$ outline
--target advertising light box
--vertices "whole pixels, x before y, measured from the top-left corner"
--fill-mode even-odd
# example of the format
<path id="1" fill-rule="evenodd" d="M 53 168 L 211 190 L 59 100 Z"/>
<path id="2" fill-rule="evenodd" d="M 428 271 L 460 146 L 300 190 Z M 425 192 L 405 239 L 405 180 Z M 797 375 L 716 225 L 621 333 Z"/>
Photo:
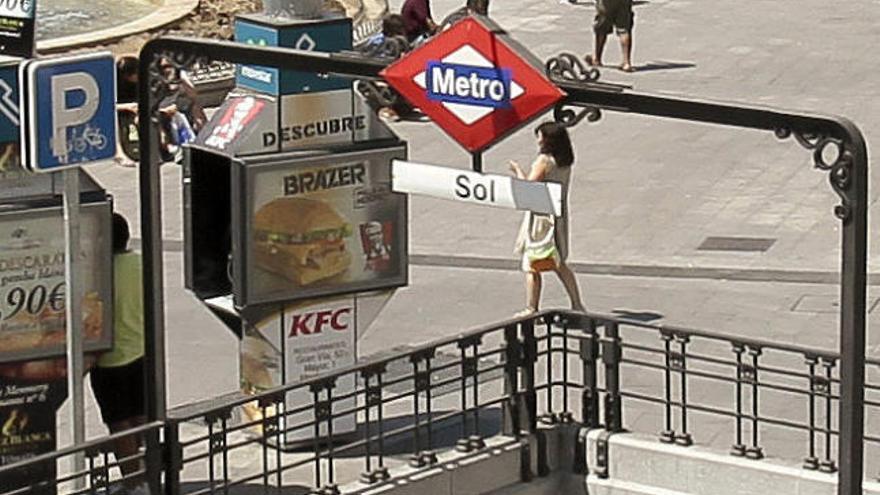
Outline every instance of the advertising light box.
<path id="1" fill-rule="evenodd" d="M 249 394 L 260 393 L 280 385 L 300 382 L 353 365 L 357 362 L 357 336 L 359 328 L 365 328 L 370 322 L 369 316 L 361 316 L 359 309 L 364 307 L 364 299 L 376 297 L 375 293 L 362 298 L 356 295 L 305 300 L 287 304 L 263 306 L 261 314 L 246 323 L 240 346 L 240 377 L 242 390 Z M 314 398 L 308 386 L 285 393 L 284 411 L 267 408 L 266 415 L 272 415 L 287 411 L 282 420 L 285 433 L 281 448 L 294 448 L 310 441 L 316 432 L 313 427 L 301 428 L 315 420 L 313 410 L 295 412 Z M 351 396 L 347 399 L 334 400 L 333 436 L 356 431 L 356 414 L 339 414 L 345 411 L 354 411 L 357 405 L 353 395 L 356 390 L 355 374 L 347 374 L 337 379 L 332 390 L 333 397 Z M 248 422 L 263 419 L 263 409 L 255 402 L 245 405 L 244 412 Z M 319 426 L 319 437 L 328 436 L 327 422 L 323 420 Z"/>
<path id="2" fill-rule="evenodd" d="M 65 243 L 62 208 L 47 208 L 0 212 L 0 363 L 64 355 L 66 330 L 65 299 Z M 106 350 L 111 346 L 112 302 L 112 271 L 108 269 L 111 257 L 110 203 L 83 204 L 81 214 L 81 243 L 80 262 L 83 292 L 83 326 L 85 351 Z"/>
<path id="3" fill-rule="evenodd" d="M 34 55 L 36 0 L 0 0 L 0 55 L 28 58 Z"/>
<path id="4" fill-rule="evenodd" d="M 233 203 L 232 220 L 235 243 L 233 250 L 233 290 L 237 306 L 296 300 L 321 296 L 403 286 L 407 280 L 407 255 L 408 245 L 406 196 L 391 190 L 391 160 L 407 156 L 404 144 L 364 151 L 305 155 L 288 154 L 246 159 L 233 168 Z"/>

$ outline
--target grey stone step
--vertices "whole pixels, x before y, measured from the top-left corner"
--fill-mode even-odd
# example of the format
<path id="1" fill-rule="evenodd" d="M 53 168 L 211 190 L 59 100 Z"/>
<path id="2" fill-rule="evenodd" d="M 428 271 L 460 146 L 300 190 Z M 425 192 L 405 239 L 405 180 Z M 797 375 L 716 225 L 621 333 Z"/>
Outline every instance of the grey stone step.
<path id="1" fill-rule="evenodd" d="M 608 439 L 607 479 L 597 476 L 601 469 L 598 460 L 598 445 L 602 430 L 593 430 L 587 434 L 588 490 L 590 494 L 649 494 L 738 495 L 743 493 L 785 495 L 836 495 L 837 475 L 802 469 L 796 462 L 773 459 L 755 460 L 732 456 L 723 451 L 700 446 L 684 447 L 660 443 L 652 437 L 631 433 L 613 434 Z M 864 494 L 880 494 L 880 482 L 865 481 Z"/>

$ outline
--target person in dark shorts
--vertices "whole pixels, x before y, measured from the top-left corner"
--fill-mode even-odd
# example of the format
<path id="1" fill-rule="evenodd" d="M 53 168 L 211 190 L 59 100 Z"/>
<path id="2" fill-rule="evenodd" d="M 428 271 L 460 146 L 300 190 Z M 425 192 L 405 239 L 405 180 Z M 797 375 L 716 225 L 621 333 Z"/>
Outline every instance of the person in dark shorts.
<path id="1" fill-rule="evenodd" d="M 401 14 L 403 18 L 407 38 L 410 43 L 417 44 L 435 33 L 438 28 L 432 17 L 430 0 L 406 0 L 401 10 Z"/>
<path id="2" fill-rule="evenodd" d="M 623 61 L 618 67 L 628 73 L 634 71 L 631 59 L 632 45 L 632 32 L 634 21 L 634 15 L 632 7 L 632 0 L 597 0 L 596 5 L 597 10 L 594 25 L 595 40 L 593 53 L 585 57 L 588 65 L 601 66 L 603 53 L 608 36 L 612 31 L 616 31 L 620 41 Z"/>
<path id="3" fill-rule="evenodd" d="M 104 422 L 112 433 L 118 433 L 145 424 L 144 348 L 144 332 L 142 294 L 142 263 L 140 254 L 127 249 L 130 236 L 128 222 L 120 215 L 114 212 L 112 222 L 114 295 L 113 299 L 114 347 L 100 356 L 90 374 L 91 385 Z M 142 445 L 142 438 L 139 434 L 120 437 L 114 444 L 113 450 L 123 475 L 130 476 L 141 468 L 139 460 L 122 460 L 138 455 Z M 123 482 L 132 494 L 146 490 L 143 480 L 136 477 L 127 479 Z"/>

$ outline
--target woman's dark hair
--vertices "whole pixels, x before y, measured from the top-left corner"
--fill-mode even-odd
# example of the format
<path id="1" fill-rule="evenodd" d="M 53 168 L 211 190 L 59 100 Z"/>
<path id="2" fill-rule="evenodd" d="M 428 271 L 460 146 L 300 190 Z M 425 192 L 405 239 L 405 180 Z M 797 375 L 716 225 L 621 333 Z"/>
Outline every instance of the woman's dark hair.
<path id="1" fill-rule="evenodd" d="M 488 15 L 489 0 L 467 0 L 466 6 L 471 12 L 482 15 Z"/>
<path id="2" fill-rule="evenodd" d="M 112 248 L 114 254 L 122 253 L 127 251 L 130 237 L 129 225 L 126 219 L 121 215 L 117 213 L 113 213 L 112 218 Z"/>
<path id="3" fill-rule="evenodd" d="M 386 37 L 397 36 L 406 36 L 406 30 L 403 16 L 399 14 L 391 14 L 384 17 L 382 23 L 382 32 Z"/>
<path id="4" fill-rule="evenodd" d="M 139 61 L 137 57 L 133 56 L 122 56 L 116 61 L 117 75 L 119 77 L 129 77 L 137 74 Z"/>
<path id="5" fill-rule="evenodd" d="M 117 103 L 137 103 L 138 99 L 138 86 L 136 81 L 138 72 L 138 58 L 133 56 L 123 56 L 116 61 L 117 82 Z"/>
<path id="6" fill-rule="evenodd" d="M 552 156 L 559 167 L 567 167 L 572 165 L 574 161 L 574 154 L 567 129 L 563 126 L 554 122 L 544 122 L 535 129 L 535 135 L 539 134 L 543 136 L 543 143 L 540 150 L 541 153 L 548 154 Z"/>

